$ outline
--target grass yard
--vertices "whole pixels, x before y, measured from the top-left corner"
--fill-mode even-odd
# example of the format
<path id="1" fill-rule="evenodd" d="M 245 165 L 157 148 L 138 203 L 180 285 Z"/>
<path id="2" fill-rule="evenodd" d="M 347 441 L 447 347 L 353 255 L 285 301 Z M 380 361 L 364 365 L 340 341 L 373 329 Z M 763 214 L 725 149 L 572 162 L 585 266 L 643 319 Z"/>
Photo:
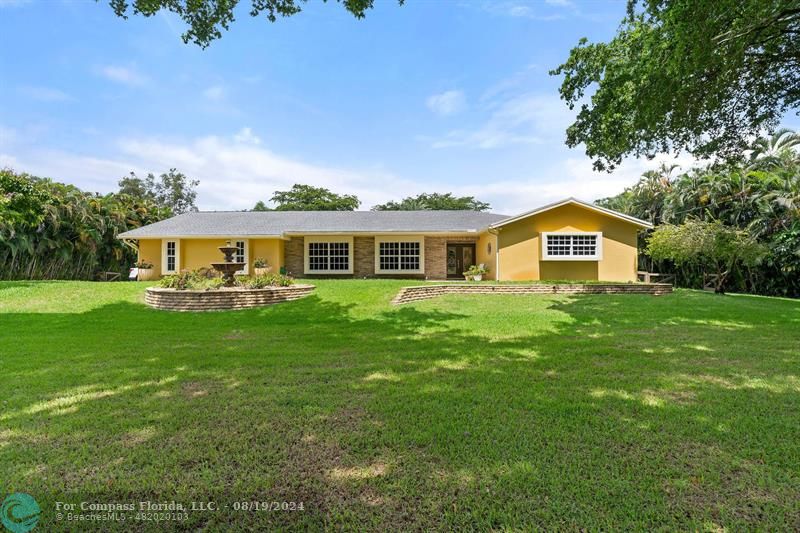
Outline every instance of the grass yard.
<path id="1" fill-rule="evenodd" d="M 40 530 L 87 529 L 87 524 L 54 523 L 55 502 L 216 501 L 220 511 L 191 513 L 176 529 L 246 530 L 258 527 L 320 529 L 661 529 L 800 530 L 800 301 L 682 291 L 663 297 L 631 295 L 563 296 L 451 296 L 396 308 L 388 305 L 402 281 L 314 281 L 318 291 L 307 299 L 259 310 L 187 314 L 151 310 L 142 304 L 145 283 L 0 282 L 0 493 L 20 491 L 34 495 L 43 510 Z M 303 502 L 304 511 L 235 511 L 232 503 L 243 500 Z M 164 523 L 95 523 L 102 530 L 165 529 Z"/>

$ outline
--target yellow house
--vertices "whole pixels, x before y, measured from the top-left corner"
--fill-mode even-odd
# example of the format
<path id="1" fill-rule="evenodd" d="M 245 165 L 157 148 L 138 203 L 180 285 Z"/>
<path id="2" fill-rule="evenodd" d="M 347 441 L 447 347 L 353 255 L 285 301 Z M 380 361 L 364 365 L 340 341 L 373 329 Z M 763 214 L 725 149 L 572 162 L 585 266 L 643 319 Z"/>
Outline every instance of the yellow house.
<path id="1" fill-rule="evenodd" d="M 245 264 L 241 274 L 252 274 L 254 261 L 261 258 L 276 271 L 281 270 L 298 277 L 392 277 L 434 279 L 463 278 L 463 272 L 473 265 L 483 265 L 489 271 L 483 278 L 501 280 L 537 280 L 560 279 L 618 281 L 636 281 L 638 231 L 653 227 L 646 221 L 575 199 L 570 198 L 515 216 L 469 211 L 428 211 L 198 212 L 188 213 L 120 234 L 120 238 L 138 249 L 139 260 L 153 263 L 155 276 L 204 267 L 222 260 L 218 247 L 229 241 L 238 248 L 236 260 Z"/>

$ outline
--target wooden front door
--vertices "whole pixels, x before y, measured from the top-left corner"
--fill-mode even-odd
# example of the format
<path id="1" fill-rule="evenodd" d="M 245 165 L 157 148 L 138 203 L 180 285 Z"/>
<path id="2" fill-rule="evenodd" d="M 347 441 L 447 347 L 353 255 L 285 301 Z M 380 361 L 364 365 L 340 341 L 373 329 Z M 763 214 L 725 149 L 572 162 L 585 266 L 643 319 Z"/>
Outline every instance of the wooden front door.
<path id="1" fill-rule="evenodd" d="M 475 264 L 475 244 L 465 243 L 467 244 L 447 244 L 447 278 L 463 278 L 463 273 L 471 266 Z"/>

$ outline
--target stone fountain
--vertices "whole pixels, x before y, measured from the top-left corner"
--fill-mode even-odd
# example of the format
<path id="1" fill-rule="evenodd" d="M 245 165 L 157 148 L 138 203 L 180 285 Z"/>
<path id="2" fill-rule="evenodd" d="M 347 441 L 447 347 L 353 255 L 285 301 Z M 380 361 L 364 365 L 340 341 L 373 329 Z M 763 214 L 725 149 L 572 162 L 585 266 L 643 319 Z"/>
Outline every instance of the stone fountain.
<path id="1" fill-rule="evenodd" d="M 220 263 L 212 263 L 211 266 L 216 270 L 222 273 L 222 277 L 226 287 L 233 287 L 235 279 L 234 274 L 243 268 L 247 264 L 242 262 L 235 262 L 233 257 L 237 250 L 237 247 L 231 245 L 231 241 L 226 241 L 226 245 L 218 248 L 224 255 L 224 262 Z"/>

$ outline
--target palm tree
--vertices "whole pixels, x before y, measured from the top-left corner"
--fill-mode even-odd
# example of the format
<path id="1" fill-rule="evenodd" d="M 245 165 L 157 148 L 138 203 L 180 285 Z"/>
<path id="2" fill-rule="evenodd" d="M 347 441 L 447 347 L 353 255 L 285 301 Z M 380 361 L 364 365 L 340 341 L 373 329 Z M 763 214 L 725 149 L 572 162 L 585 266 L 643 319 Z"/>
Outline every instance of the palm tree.
<path id="1" fill-rule="evenodd" d="M 750 154 L 750 167 L 755 168 L 773 168 L 784 165 L 788 161 L 797 161 L 797 153 L 795 149 L 800 143 L 800 134 L 788 128 L 781 128 L 769 137 L 761 137 L 754 142 Z"/>

